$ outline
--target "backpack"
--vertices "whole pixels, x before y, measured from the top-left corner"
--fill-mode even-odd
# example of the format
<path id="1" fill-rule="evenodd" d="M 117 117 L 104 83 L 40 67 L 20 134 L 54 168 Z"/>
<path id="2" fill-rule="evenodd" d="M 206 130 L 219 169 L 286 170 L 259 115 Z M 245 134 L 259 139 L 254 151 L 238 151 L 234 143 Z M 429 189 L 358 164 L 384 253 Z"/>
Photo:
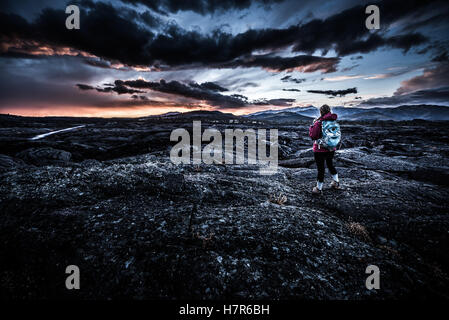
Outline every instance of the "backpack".
<path id="1" fill-rule="evenodd" d="M 335 121 L 322 121 L 321 126 L 322 124 L 322 136 L 318 141 L 318 145 L 322 146 L 330 150 L 332 150 L 337 147 L 337 146 L 341 139 L 341 133 L 339 124 Z"/>

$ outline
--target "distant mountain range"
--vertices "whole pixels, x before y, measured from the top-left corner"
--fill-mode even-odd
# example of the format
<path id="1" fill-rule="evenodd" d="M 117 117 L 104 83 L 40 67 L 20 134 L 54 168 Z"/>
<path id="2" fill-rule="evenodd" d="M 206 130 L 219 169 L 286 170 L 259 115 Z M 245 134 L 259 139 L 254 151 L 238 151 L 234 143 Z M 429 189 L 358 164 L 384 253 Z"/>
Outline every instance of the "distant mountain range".
<path id="1" fill-rule="evenodd" d="M 252 115 L 244 116 L 246 118 L 257 120 L 269 121 L 278 122 L 284 122 L 301 121 L 305 120 L 309 121 L 313 118 L 294 112 L 277 112 L 275 113 L 260 113 L 256 115 Z"/>
<path id="2" fill-rule="evenodd" d="M 218 111 L 196 110 L 195 111 L 183 112 L 168 112 L 163 114 L 147 116 L 139 119 L 143 119 L 141 120 L 148 119 L 155 119 L 159 118 L 164 119 L 186 119 L 199 120 L 203 119 L 214 120 L 222 120 L 239 119 L 239 116 L 234 115 L 230 113 L 225 113 Z"/>
<path id="3" fill-rule="evenodd" d="M 377 107 L 373 108 L 341 107 L 333 107 L 332 111 L 337 114 L 339 120 L 354 121 L 374 121 L 378 120 L 389 121 L 399 121 L 419 119 L 432 121 L 449 120 L 449 107 L 433 105 L 405 105 L 392 108 L 381 108 Z M 311 121 L 319 116 L 319 108 L 312 106 L 305 107 L 295 107 L 278 110 L 265 110 L 242 116 L 236 116 L 230 113 L 225 113 L 218 111 L 207 111 L 203 110 L 180 113 L 181 112 L 173 112 L 141 118 L 141 119 L 152 118 L 187 120 L 185 119 L 198 120 L 205 119 L 212 120 L 236 120 L 241 119 L 248 120 L 267 121 L 281 123 L 292 123 L 300 121 Z"/>
<path id="4" fill-rule="evenodd" d="M 332 108 L 333 113 L 337 113 L 339 120 L 357 121 L 366 120 L 370 121 L 375 120 L 387 120 L 398 121 L 418 119 L 436 121 L 445 120 L 449 120 L 449 107 L 433 105 L 405 105 L 392 108 L 378 108 L 380 107 L 370 108 L 340 107 Z M 313 106 L 296 107 L 279 110 L 270 110 L 262 111 L 243 116 L 250 119 L 278 122 L 293 122 L 301 120 L 311 120 L 319 116 L 319 109 Z"/>
<path id="5" fill-rule="evenodd" d="M 195 120 L 218 120 L 225 121 L 229 120 L 266 121 L 281 123 L 292 123 L 300 121 L 311 121 L 319 116 L 319 108 L 312 106 L 305 107 L 295 107 L 278 110 L 265 110 L 242 116 L 233 115 L 232 113 L 225 113 L 218 111 L 213 111 L 199 110 L 181 113 L 182 112 L 169 112 L 164 114 L 147 116 L 139 118 L 139 120 L 154 119 L 164 119 L 176 121 Z M 425 105 L 404 105 L 399 107 L 389 108 L 382 108 L 378 107 L 372 108 L 342 107 L 337 106 L 332 108 L 333 113 L 337 114 L 339 120 L 354 121 L 374 121 L 378 120 L 389 121 L 402 121 L 418 119 L 433 121 L 445 121 L 449 120 L 449 106 Z M 0 114 L 0 123 L 6 121 L 10 122 L 22 117 L 12 115 Z M 47 117 L 55 120 L 74 119 L 77 117 Z M 29 117 L 31 119 L 40 117 Z M 100 118 L 89 118 L 92 119 L 102 119 Z M 84 118 L 79 118 L 81 122 Z"/>

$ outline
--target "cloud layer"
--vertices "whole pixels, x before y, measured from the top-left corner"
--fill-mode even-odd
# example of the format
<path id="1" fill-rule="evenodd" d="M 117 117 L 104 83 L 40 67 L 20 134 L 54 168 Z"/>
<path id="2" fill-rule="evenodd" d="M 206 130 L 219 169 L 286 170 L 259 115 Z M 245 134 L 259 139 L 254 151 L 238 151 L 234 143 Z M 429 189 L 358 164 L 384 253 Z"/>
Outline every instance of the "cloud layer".
<path id="1" fill-rule="evenodd" d="M 442 63 L 437 66 L 438 67 L 425 69 L 422 75 L 414 77 L 408 80 L 401 82 L 401 86 L 395 91 L 394 95 L 403 95 L 415 91 L 424 89 L 428 89 L 443 86 L 449 86 L 449 63 Z"/>
<path id="2" fill-rule="evenodd" d="M 449 105 L 449 87 L 440 87 L 440 88 L 420 90 L 407 93 L 400 95 L 394 95 L 390 97 L 373 98 L 362 102 L 359 106 L 365 106 L 369 107 L 376 106 L 397 106 L 401 105 L 424 104 L 438 104 Z"/>
<path id="3" fill-rule="evenodd" d="M 354 87 L 355 88 L 350 88 L 342 90 L 307 90 L 307 92 L 311 93 L 322 94 L 330 96 L 340 96 L 340 97 L 344 96 L 348 94 L 355 94 L 359 91 L 356 90 L 358 89 Z"/>
<path id="4" fill-rule="evenodd" d="M 209 106 L 214 106 L 220 108 L 226 108 L 230 109 L 258 105 L 287 106 L 291 106 L 295 99 L 287 99 L 283 98 L 273 99 L 260 99 L 251 101 L 245 96 L 237 94 L 225 95 L 221 93 L 229 90 L 213 82 L 207 82 L 199 84 L 194 82 L 187 83 L 183 83 L 175 80 L 169 81 L 162 79 L 159 81 L 147 81 L 140 78 L 135 80 L 116 80 L 113 86 L 107 86 L 100 88 L 96 88 L 92 86 L 84 84 L 75 85 L 81 90 L 95 90 L 99 92 L 111 93 L 115 92 L 119 94 L 129 93 L 127 94 L 142 93 L 148 91 L 153 91 L 160 92 L 172 95 L 174 100 L 178 97 L 182 97 L 194 99 L 199 103 L 203 103 Z M 131 98 L 136 99 L 136 94 Z M 141 95 L 140 99 L 145 100 Z"/>
<path id="5" fill-rule="evenodd" d="M 162 32 L 155 28 L 160 20 L 150 12 L 138 13 L 128 8 L 115 7 L 109 3 L 81 1 L 81 29 L 76 31 L 63 28 L 66 16 L 64 10 L 48 9 L 44 10 L 35 21 L 30 23 L 18 15 L 0 13 L 0 34 L 3 44 L 2 53 L 33 53 L 38 48 L 56 49 L 67 48 L 131 66 L 152 66 L 156 68 L 171 68 L 191 65 L 213 67 L 260 67 L 276 71 L 293 70 L 304 72 L 320 71 L 324 73 L 335 72 L 339 57 L 327 58 L 313 55 L 317 50 L 323 53 L 333 50 L 340 56 L 358 53 L 367 53 L 383 47 L 399 48 L 407 52 L 411 48 L 429 42 L 425 36 L 417 32 L 387 36 L 381 32 L 368 33 L 363 23 L 366 17 L 363 6 L 356 6 L 322 20 L 315 19 L 303 24 L 293 25 L 284 29 L 251 29 L 235 35 L 218 30 L 210 34 L 204 34 L 195 30 L 186 30 L 176 24 L 170 23 L 164 26 Z M 180 10 L 197 10 L 202 13 L 240 6 L 237 1 L 143 1 L 128 1 L 134 3 L 145 3 L 154 10 L 158 8 L 166 8 L 173 12 Z M 390 1 L 379 3 L 384 14 L 382 20 L 383 24 L 390 25 L 415 10 L 428 7 L 428 4 L 421 1 L 409 1 L 407 5 L 400 1 Z M 253 54 L 258 50 L 280 50 L 289 47 L 299 55 L 291 57 L 281 57 L 270 54 L 258 55 Z M 251 1 L 245 1 L 241 7 L 247 7 Z M 271 1 L 258 1 L 266 4 Z"/>

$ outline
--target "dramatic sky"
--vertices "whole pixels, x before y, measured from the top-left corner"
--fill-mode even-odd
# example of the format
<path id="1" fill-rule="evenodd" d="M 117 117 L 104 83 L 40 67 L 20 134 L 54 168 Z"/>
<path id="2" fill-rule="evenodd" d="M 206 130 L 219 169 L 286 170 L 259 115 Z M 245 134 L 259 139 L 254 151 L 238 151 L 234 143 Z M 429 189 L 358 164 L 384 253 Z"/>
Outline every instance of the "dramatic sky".
<path id="1" fill-rule="evenodd" d="M 0 6 L 0 112 L 23 115 L 56 115 L 133 117 L 174 111 L 213 110 L 243 114 L 268 109 L 327 104 L 333 106 L 362 107 L 425 104 L 449 105 L 449 1 L 386 1 L 322 0 L 86 0 L 82 1 L 34 0 L 2 0 Z M 365 7 L 374 3 L 380 7 L 380 30 L 368 30 L 365 26 Z M 79 30 L 67 30 L 65 7 L 70 4 L 78 5 L 81 12 Z"/>

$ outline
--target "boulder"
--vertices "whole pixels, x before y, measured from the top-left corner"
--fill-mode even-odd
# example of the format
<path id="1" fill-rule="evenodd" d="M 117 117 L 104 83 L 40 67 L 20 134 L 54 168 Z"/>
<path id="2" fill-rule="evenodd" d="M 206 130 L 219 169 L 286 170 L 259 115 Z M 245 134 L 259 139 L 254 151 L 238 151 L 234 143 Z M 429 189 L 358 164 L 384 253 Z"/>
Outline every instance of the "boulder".
<path id="1" fill-rule="evenodd" d="M 0 154 L 0 171 L 9 170 L 9 169 L 19 167 L 24 165 L 24 163 L 22 160 L 11 157 L 6 155 Z"/>
<path id="2" fill-rule="evenodd" d="M 72 154 L 66 151 L 52 148 L 48 147 L 42 148 L 32 148 L 19 152 L 16 156 L 21 159 L 30 164 L 38 165 L 57 164 L 68 162 L 71 160 Z"/>

